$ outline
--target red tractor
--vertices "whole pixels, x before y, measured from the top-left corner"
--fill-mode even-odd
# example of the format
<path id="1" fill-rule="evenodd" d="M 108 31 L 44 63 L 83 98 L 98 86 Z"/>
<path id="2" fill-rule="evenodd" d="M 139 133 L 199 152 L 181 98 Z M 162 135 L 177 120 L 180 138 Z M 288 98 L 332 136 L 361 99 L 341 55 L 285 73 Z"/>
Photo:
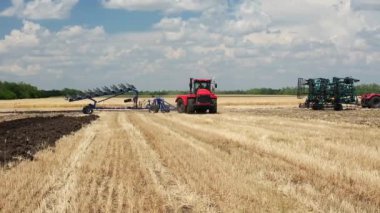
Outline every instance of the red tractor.
<path id="1" fill-rule="evenodd" d="M 216 84 L 210 79 L 196 79 L 190 78 L 190 82 L 189 84 L 190 90 L 189 94 L 182 95 L 178 95 L 176 99 L 177 107 L 177 111 L 180 113 L 185 113 L 192 114 L 196 112 L 199 113 L 204 113 L 208 111 L 210 113 L 217 113 L 217 96 L 213 92 L 214 88 L 217 88 L 217 84 Z"/>
<path id="2" fill-rule="evenodd" d="M 369 94 L 365 94 L 361 96 L 361 103 L 362 107 L 367 108 L 365 107 L 372 108 L 380 108 L 380 94 L 371 93 Z"/>

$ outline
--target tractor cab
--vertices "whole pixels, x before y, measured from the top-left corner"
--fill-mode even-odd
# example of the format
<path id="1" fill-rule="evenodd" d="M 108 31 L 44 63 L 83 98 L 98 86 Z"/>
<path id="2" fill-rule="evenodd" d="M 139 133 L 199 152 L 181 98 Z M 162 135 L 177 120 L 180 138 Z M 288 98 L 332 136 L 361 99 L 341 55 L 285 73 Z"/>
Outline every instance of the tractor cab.
<path id="1" fill-rule="evenodd" d="M 191 78 L 190 81 L 189 85 L 190 89 L 190 93 L 193 94 L 197 94 L 198 90 L 201 89 L 208 90 L 210 92 L 214 90 L 217 86 L 217 84 L 213 84 L 211 79 L 195 79 Z"/>

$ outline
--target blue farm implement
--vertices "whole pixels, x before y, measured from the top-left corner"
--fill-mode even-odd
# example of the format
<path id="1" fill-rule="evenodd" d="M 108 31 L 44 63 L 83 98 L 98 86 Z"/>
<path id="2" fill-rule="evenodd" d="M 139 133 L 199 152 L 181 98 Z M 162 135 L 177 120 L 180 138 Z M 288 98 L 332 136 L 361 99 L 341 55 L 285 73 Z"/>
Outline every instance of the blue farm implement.
<path id="1" fill-rule="evenodd" d="M 160 111 L 164 113 L 167 113 L 171 111 L 176 109 L 177 108 L 166 101 L 162 98 L 161 97 L 157 97 L 152 100 L 149 100 L 148 107 L 150 112 L 156 113 Z"/>

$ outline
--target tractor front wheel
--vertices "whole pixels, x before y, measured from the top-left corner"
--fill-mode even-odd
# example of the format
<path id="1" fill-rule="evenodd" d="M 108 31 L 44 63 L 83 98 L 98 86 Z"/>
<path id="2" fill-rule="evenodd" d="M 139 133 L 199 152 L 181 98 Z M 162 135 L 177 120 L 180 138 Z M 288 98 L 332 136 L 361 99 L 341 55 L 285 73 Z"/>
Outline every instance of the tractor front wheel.
<path id="1" fill-rule="evenodd" d="M 213 99 L 215 100 L 212 100 L 212 102 L 213 106 L 209 109 L 209 113 L 213 114 L 217 113 L 217 100 Z"/>
<path id="2" fill-rule="evenodd" d="M 185 106 L 182 99 L 179 99 L 177 102 L 177 109 L 178 113 L 184 113 L 185 111 Z"/>
<path id="3" fill-rule="evenodd" d="M 195 103 L 195 100 L 193 99 L 188 99 L 187 112 L 189 114 L 193 114 L 195 111 L 194 107 Z"/>

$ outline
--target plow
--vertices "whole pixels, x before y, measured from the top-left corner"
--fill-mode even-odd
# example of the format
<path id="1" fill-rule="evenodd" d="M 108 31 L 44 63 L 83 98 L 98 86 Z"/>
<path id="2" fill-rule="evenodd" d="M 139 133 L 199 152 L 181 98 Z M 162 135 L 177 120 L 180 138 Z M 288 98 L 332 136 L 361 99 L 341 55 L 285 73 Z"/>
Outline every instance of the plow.
<path id="1" fill-rule="evenodd" d="M 106 111 L 116 111 L 139 110 L 145 110 L 156 113 L 160 111 L 163 112 L 170 112 L 170 110 L 175 110 L 176 108 L 164 100 L 163 98 L 157 97 L 152 100 L 148 100 L 148 103 L 143 107 L 143 102 L 139 102 L 139 92 L 133 84 L 122 84 L 115 85 L 102 87 L 102 89 L 98 88 L 91 90 L 82 91 L 75 95 L 66 97 L 66 99 L 70 102 L 80 101 L 85 100 L 89 100 L 93 102 L 83 107 L 82 112 L 85 114 L 92 114 L 95 110 Z M 134 97 L 125 99 L 124 102 L 125 103 L 133 102 L 133 106 L 128 106 L 122 107 L 118 106 L 108 107 L 98 106 L 98 104 L 106 101 L 116 97 L 128 94 L 128 93 L 132 93 Z"/>

